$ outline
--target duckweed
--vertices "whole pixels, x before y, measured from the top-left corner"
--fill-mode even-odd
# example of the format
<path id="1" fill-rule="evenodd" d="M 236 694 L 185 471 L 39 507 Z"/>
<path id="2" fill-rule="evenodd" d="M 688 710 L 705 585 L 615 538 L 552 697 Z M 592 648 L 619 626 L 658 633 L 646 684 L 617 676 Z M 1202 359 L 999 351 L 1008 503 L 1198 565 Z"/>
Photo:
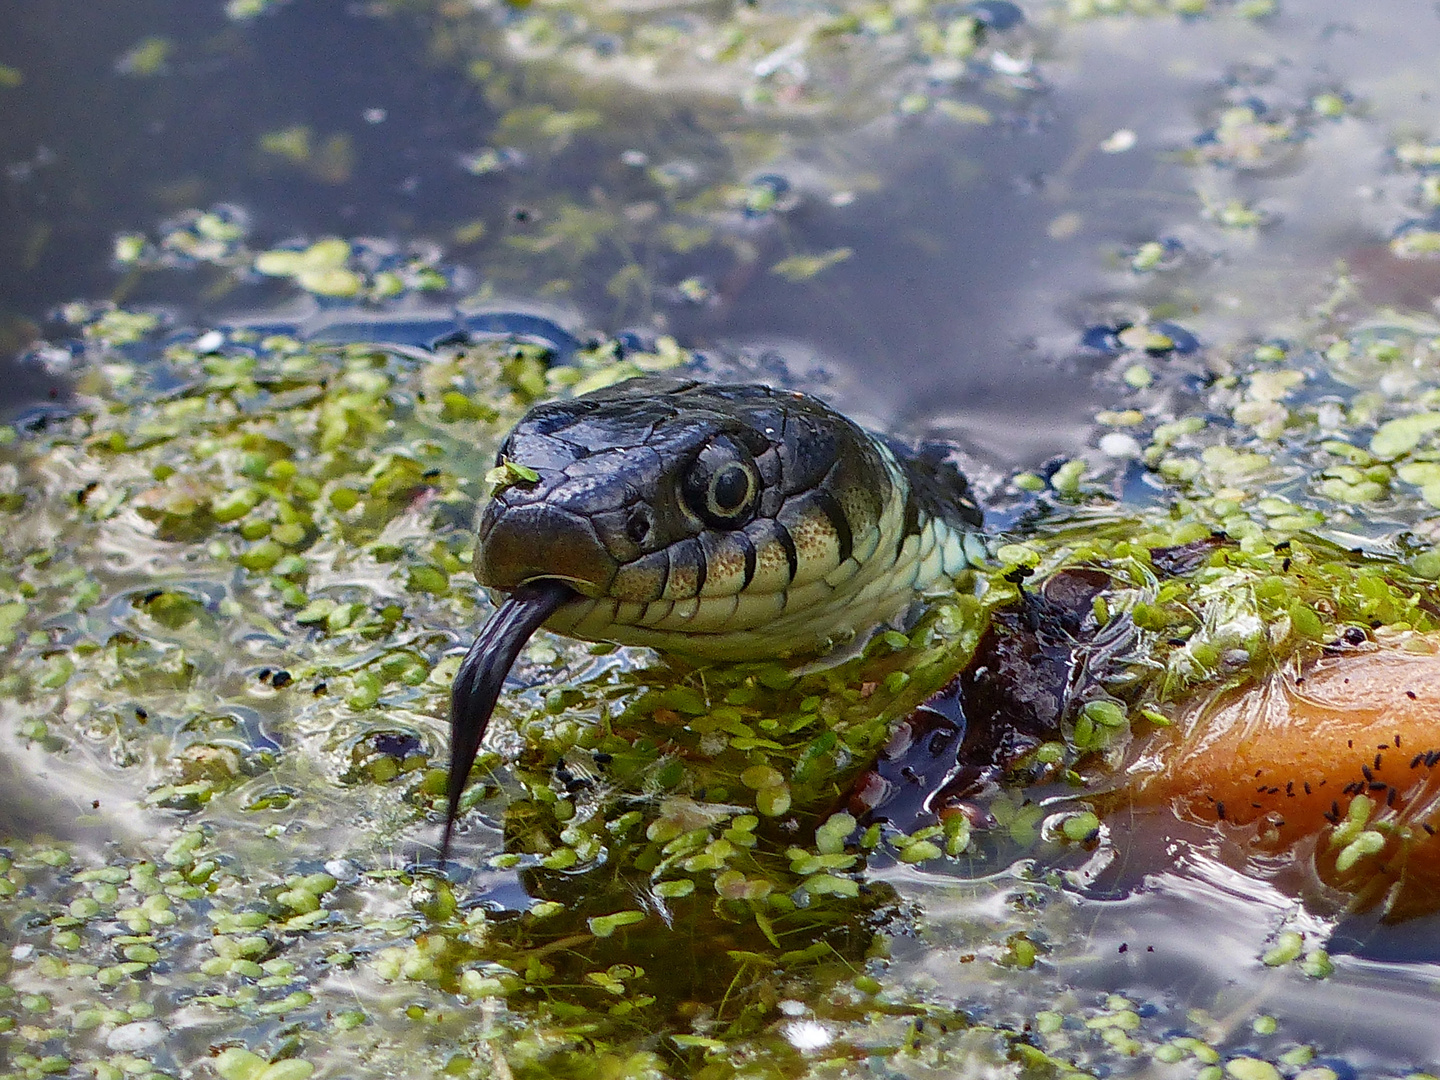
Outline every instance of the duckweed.
<path id="1" fill-rule="evenodd" d="M 1410 388 L 1377 391 L 1376 367 L 1428 357 L 1430 335 L 1400 328 L 1319 331 L 1213 385 L 1210 415 L 1235 417 L 1241 404 L 1284 405 L 1236 427 L 1165 417 L 1139 384 L 1122 417 L 1156 476 L 1169 478 L 1162 506 L 1118 507 L 1107 496 L 1119 465 L 1075 457 L 1049 480 L 1066 501 L 1031 535 L 961 575 L 954 595 L 905 632 L 884 633 L 846 664 L 801 673 L 773 663 L 689 671 L 540 635 L 516 670 L 526 688 L 501 703 L 495 746 L 473 778 L 451 880 L 412 852 L 432 833 L 442 797 L 445 695 L 459 655 L 490 604 L 462 570 L 473 549 L 469 530 L 500 435 L 536 396 L 686 361 L 673 341 L 619 361 L 609 342 L 584 351 L 564 378 L 510 341 L 459 343 L 424 354 L 374 343 L 318 343 L 231 328 L 175 349 L 158 324 L 111 309 L 72 312 L 88 345 L 73 413 L 5 449 L 28 491 L 1 543 L 12 734 L 103 779 L 95 788 L 153 824 L 155 835 L 99 847 L 21 842 L 5 853 L 0 889 L 26 913 L 23 993 L 0 1001 L 6 1019 L 95 1031 L 173 1012 L 156 975 L 180 972 L 196 994 L 187 1004 L 234 1039 L 213 1061 L 222 1076 L 298 1077 L 375 1028 L 421 1057 L 444 1042 L 434 1072 L 504 1060 L 514 1076 L 546 1075 L 581 1045 L 623 1064 L 665 1040 L 685 1069 L 720 1068 L 708 1054 L 786 1055 L 780 1003 L 800 993 L 847 1050 L 903 1044 L 960 1068 L 967 1051 L 928 1021 L 938 1006 L 889 983 L 884 938 L 912 918 L 866 856 L 903 863 L 905 873 L 1004 870 L 1021 851 L 1043 865 L 1105 846 L 1104 820 L 1092 809 L 1053 811 L 1015 786 L 989 804 L 994 827 L 957 814 L 903 837 L 835 811 L 849 778 L 880 750 L 891 722 L 945 682 L 974 648 L 990 608 L 1018 595 L 1013 571 L 1102 566 L 1116 584 L 1093 618 L 1138 633 L 1137 657 L 1077 710 L 1072 727 L 1033 754 L 1057 776 L 1122 754 L 1133 725 L 1161 723 L 1177 703 L 1310 654 L 1356 624 L 1402 637 L 1435 629 L 1424 559 L 1432 429 Z M 1091 1011 L 1068 1003 L 1046 966 L 1061 949 L 1025 901 L 976 936 L 975 956 L 1043 1006 L 1045 1047 L 955 1014 L 946 1030 L 981 1029 L 1009 1051 L 1069 1073 L 1122 1055 L 1181 1055 L 1245 1080 L 1275 1063 L 1177 1035 L 1134 1002 Z M 1360 797 L 1323 842 L 1341 871 L 1359 872 L 1394 836 L 1385 810 Z M 1326 369 L 1357 418 L 1340 439 L 1295 379 L 1273 377 L 1300 359 Z M 1318 979 L 1335 971 L 1327 954 L 1286 929 L 1261 959 Z M 174 579 L 91 556 L 139 542 L 165 552 Z M 64 1067 L 111 1068 L 62 1033 Z M 1155 552 L 1200 543 L 1194 566 L 1175 574 Z M 677 974 L 642 957 L 673 954 L 683 934 L 690 966 Z M 1336 483 L 1376 488 L 1338 506 Z M 363 1013 L 337 971 L 367 987 Z M 1353 550 L 1384 527 L 1390 546 Z M 152 378 L 182 388 L 165 398 L 150 393 Z M 427 1035 L 395 1036 L 397 1016 Z"/>

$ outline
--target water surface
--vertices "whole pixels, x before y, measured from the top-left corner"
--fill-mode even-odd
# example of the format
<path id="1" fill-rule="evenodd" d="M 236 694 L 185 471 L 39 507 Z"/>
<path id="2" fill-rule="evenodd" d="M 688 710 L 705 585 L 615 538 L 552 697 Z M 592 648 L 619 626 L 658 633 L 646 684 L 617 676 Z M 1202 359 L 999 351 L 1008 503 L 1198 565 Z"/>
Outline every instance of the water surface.
<path id="1" fill-rule="evenodd" d="M 855 6 L 853 22 L 806 37 L 834 14 L 715 6 L 344 4 L 293 0 L 251 18 L 217 3 L 6 4 L 0 311 L 8 354 L 6 408 L 17 414 L 67 391 L 72 369 L 90 398 L 130 400 L 69 345 L 102 308 L 59 318 L 73 299 L 160 313 L 144 348 L 91 339 L 91 357 L 150 363 L 218 325 L 266 326 L 303 336 L 326 322 L 450 320 L 462 312 L 527 312 L 646 356 L 665 336 L 721 367 L 813 388 L 872 426 L 962 442 L 990 487 L 1088 455 L 1104 487 L 1165 499 L 1098 450 L 1097 412 L 1146 412 L 1146 432 L 1181 413 L 1232 422 L 1215 397 L 1269 344 L 1297 368 L 1320 369 L 1301 347 L 1373 325 L 1433 335 L 1434 261 L 1397 257 L 1390 240 L 1434 218 L 1433 168 L 1400 152 L 1433 143 L 1440 15 L 1419 1 L 1071 17 L 1063 5 L 1023 4 L 1023 24 L 989 32 L 974 51 L 934 43 L 964 6 Z M 284 483 L 269 442 L 157 460 L 97 457 L 86 419 L 48 466 L 48 517 L 29 517 L 7 551 L 8 592 L 35 604 L 11 668 L 44 689 L 7 703 L 4 824 L 36 908 L 10 975 L 20 994 L 50 994 L 58 1017 L 9 1030 L 14 1054 L 109 1057 L 103 1042 L 150 1009 L 177 1033 L 155 1061 L 171 1075 L 205 1074 L 211 1047 L 379 1074 L 419 1055 L 464 1074 L 722 1074 L 737 1046 L 770 1075 L 933 1067 L 1018 1070 L 1016 1046 L 1041 1013 L 1062 1015 L 1076 1066 L 1208 1076 L 1151 1052 L 1182 1034 L 1218 1046 L 1220 1060 L 1264 1058 L 1288 1077 L 1434 1071 L 1440 1046 L 1430 1021 L 1440 944 L 1435 918 L 1388 925 L 1276 877 L 1213 832 L 1177 824 L 1139 832 L 1091 877 L 1061 876 L 1076 854 L 1049 849 L 1011 866 L 1003 843 L 976 862 L 876 861 L 850 922 L 820 904 L 794 949 L 825 939 L 838 957 L 764 984 L 767 923 L 720 929 L 706 912 L 662 930 L 619 871 L 613 882 L 539 793 L 596 771 L 594 753 L 620 760 L 575 800 L 605 818 L 648 792 L 644 824 L 699 828 L 666 802 L 667 764 L 654 731 L 604 747 L 562 726 L 566 707 L 588 731 L 616 712 L 687 716 L 689 682 L 645 655 L 595 656 L 545 641 L 520 670 L 502 769 L 461 845 L 460 914 L 426 874 L 404 869 L 434 830 L 424 778 L 442 759 L 445 666 L 487 609 L 463 571 L 470 515 L 495 437 L 525 402 L 508 343 L 422 370 L 412 353 L 373 361 L 324 358 L 284 375 L 282 353 L 226 334 L 179 364 L 168 387 L 223 384 L 228 359 L 259 354 L 265 394 L 314 394 L 347 415 L 354 458 L 320 478 L 361 492 L 374 517 L 324 535 L 314 567 L 289 573 L 240 560 L 263 540 L 209 527 L 186 534 L 185 512 L 130 516 L 156 467 Z M 121 865 L 135 896 L 161 893 L 134 868 L 187 842 L 226 869 L 141 978 L 42 969 L 43 955 L 81 892 Z M 645 1024 L 608 1012 L 603 1036 L 575 1034 L 601 1007 L 563 985 L 509 1008 L 477 982 L 556 959 L 598 1002 L 630 1004 L 657 986 L 666 1030 L 700 1042 L 648 1041 Z M 370 299 L 258 271 L 257 255 L 346 238 L 342 260 Z M 1386 539 L 1429 509 L 1412 490 L 1372 511 L 1308 494 L 1331 525 Z M 1328 978 L 1261 960 L 1280 932 L 1329 945 Z M 1355 376 L 1394 402 L 1434 392 L 1422 361 Z M 304 875 L 332 878 L 337 943 L 306 936 Z M 270 935 L 255 973 L 207 944 L 212 924 Z M 66 519 L 65 488 L 123 492 L 118 518 Z M 561 904 L 568 930 L 548 939 L 520 914 L 536 902 Z M 505 399 L 493 418 L 445 413 L 438 396 Z M 590 918 L 643 908 L 642 930 L 593 934 Z M 57 563 L 78 558 L 98 594 L 80 601 Z M 108 938 L 167 926 L 106 910 Z M 85 664 L 69 697 L 44 682 L 71 657 Z M 1014 934 L 1030 934 L 1046 948 L 1037 967 L 1015 962 Z M 171 686 L 155 673 L 182 655 L 200 674 Z M 123 681 L 126 649 L 144 653 L 141 693 Z M 103 555 L 35 558 L 97 536 Z M 1150 350 L 1116 336 L 1156 327 L 1171 343 Z M 682 939 L 695 970 L 658 978 Z M 1134 1054 L 1101 1033 L 1127 1028 L 1145 1038 Z M 779 675 L 767 708 L 799 709 Z M 397 418 L 367 434 L 355 411 Z"/>

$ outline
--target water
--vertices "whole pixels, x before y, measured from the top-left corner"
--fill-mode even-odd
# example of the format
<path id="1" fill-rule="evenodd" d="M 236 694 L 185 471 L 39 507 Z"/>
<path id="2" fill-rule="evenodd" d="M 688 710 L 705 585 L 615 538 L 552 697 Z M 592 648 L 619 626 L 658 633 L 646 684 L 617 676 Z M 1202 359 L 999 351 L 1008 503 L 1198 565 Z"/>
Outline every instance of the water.
<path id="1" fill-rule="evenodd" d="M 1433 141 L 1440 17 L 1431 3 L 1287 5 L 1266 16 L 1061 18 L 1058 7 L 1025 4 L 1026 25 L 993 34 L 974 56 L 947 57 L 914 28 L 955 19 L 963 9 L 874 10 L 796 53 L 805 8 L 442 7 L 293 0 L 248 21 L 196 2 L 3 4 L 1 130 L 5 193 L 0 226 L 0 329 L 8 356 L 3 404 L 12 415 L 67 392 L 68 357 L 26 343 L 74 336 L 56 310 L 76 298 L 161 310 L 184 342 L 217 323 L 350 321 L 350 303 L 254 270 L 256 252 L 331 236 L 373 239 L 346 266 L 411 275 L 380 318 L 450 318 L 452 310 L 524 311 L 556 320 L 577 335 L 671 336 L 741 370 L 782 371 L 877 428 L 958 438 L 993 481 L 1094 446 L 1096 412 L 1133 403 L 1131 368 L 1147 365 L 1174 413 L 1190 410 L 1259 343 L 1303 338 L 1345 262 L 1357 292 L 1338 320 L 1398 322 L 1390 307 L 1433 316 L 1435 262 L 1395 258 L 1389 238 L 1434 213 L 1421 168 L 1396 154 L 1408 140 Z M 123 688 L 58 706 L 57 730 L 99 701 L 79 754 L 50 752 L 32 731 L 3 762 L 15 780 L 3 820 L 38 904 L 69 908 L 76 885 L 24 845 L 78 841 L 83 865 L 157 857 L 149 836 L 171 844 L 194 813 L 230 874 L 216 909 L 270 911 L 271 961 L 296 962 L 320 1004 L 292 1003 L 302 1036 L 243 999 L 247 975 L 199 977 L 179 953 L 146 991 L 83 990 L 106 1007 L 157 1000 L 179 1037 L 166 1071 L 190 1070 L 209 1046 L 237 1038 L 253 1049 L 384 1069 L 387 1058 L 327 1026 L 337 985 L 370 1012 L 376 1042 L 423 1051 L 563 1027 L 566 1016 L 484 1006 L 483 1025 L 452 993 L 463 964 L 561 960 L 512 935 L 529 893 L 573 908 L 564 943 L 593 917 L 632 907 L 635 877 L 547 873 L 528 842 L 560 824 L 505 808 L 549 784 L 553 730 L 489 796 L 461 854 L 528 851 L 520 869 L 483 867 L 462 882 L 460 903 L 496 915 L 505 956 L 471 939 L 427 975 L 424 920 L 449 918 L 424 879 L 390 877 L 422 841 L 423 784 L 384 786 L 441 752 L 442 658 L 483 613 L 461 593 L 425 601 L 407 637 L 318 638 L 274 597 L 197 541 L 185 567 L 136 528 L 130 554 L 95 572 L 119 605 L 24 647 L 24 665 L 50 663 L 54 645 L 93 641 L 118 654 L 117 631 L 210 656 L 197 682 L 142 699 L 162 722 L 140 722 Z M 1389 926 L 1268 876 L 1212 833 L 1171 823 L 1144 829 L 1084 886 L 1026 869 L 874 867 L 871 921 L 833 937 L 842 964 L 865 971 L 868 930 L 897 926 L 883 980 L 899 1015 L 932 1017 L 923 1050 L 981 1063 L 988 1052 L 933 1033 L 947 1009 L 1017 1031 L 1049 1002 L 1099 1068 L 1143 1068 L 1102 1048 L 1113 992 L 1135 1001 L 1146 1038 L 1182 1031 L 1269 1061 L 1303 1041 L 1340 1074 L 1396 1075 L 1440 1061 L 1429 1015 L 1439 969 L 1434 918 Z M 732 927 L 702 914 L 689 929 L 694 968 L 663 992 L 666 1029 L 740 1041 L 776 1069 L 801 1070 L 802 1020 L 878 1068 L 906 1038 L 852 1002 L 828 997 L 738 1016 L 710 982 L 760 977 L 720 955 L 768 949 L 758 921 Z M 402 561 L 348 566 L 343 550 L 304 583 L 308 597 L 373 609 L 414 596 L 412 564 L 442 565 L 426 503 L 350 540 L 402 546 Z M 362 966 L 324 965 L 336 947 L 280 922 L 281 885 L 342 855 L 371 875 L 334 904 Z M 634 703 L 626 666 L 556 647 L 520 673 L 536 711 L 548 686 L 574 684 L 577 707 L 598 725 L 603 694 Z M 445 446 L 448 557 L 459 551 L 487 453 L 487 428 L 470 444 L 419 406 L 404 436 Z M 304 707 L 255 681 L 258 668 L 284 668 L 364 702 L 374 641 L 436 676 L 405 691 L 402 657 L 386 673 L 383 716 L 318 696 Z M 639 963 L 663 973 L 676 939 L 640 929 L 589 942 L 595 965 L 568 958 L 557 984 Z M 601 811 L 665 769 L 650 730 L 607 774 L 584 743 L 566 750 L 566 769 L 595 770 Z M 1203 360 L 1086 348 L 1087 330 L 1171 322 L 1199 339 Z M 1337 972 L 1325 980 L 1259 963 L 1283 928 L 1329 943 Z M 225 772 L 205 756 L 175 768 L 177 746 L 240 752 L 245 780 L 198 812 L 183 785 Z M 153 581 L 197 595 L 206 615 L 182 634 L 146 614 Z M 199 254 L 164 243 L 215 207 L 244 231 Z M 1023 930 L 1048 944 L 1037 975 L 1006 960 L 1000 942 Z M 86 480 L 144 488 L 149 463 L 104 470 L 85 450 Z M 703 1071 L 705 1047 L 665 1047 L 667 1069 Z M 41 598 L 59 614 L 75 586 L 44 569 Z M 397 360 L 387 372 L 404 391 L 442 392 Z M 1173 240 L 1157 271 L 1133 267 L 1141 244 Z M 650 1043 L 608 1028 L 603 1049 L 620 1057 Z M 118 234 L 146 236 L 144 255 L 117 266 Z M 173 935 L 187 949 L 210 933 L 197 911 Z M 809 969 L 784 995 L 843 983 Z M 414 980 L 391 974 L 385 948 L 406 949 Z M 443 288 L 417 285 L 418 266 L 444 273 Z M 17 987 L 31 993 L 44 979 L 20 964 Z M 32 718 L 12 707 L 6 732 Z"/>

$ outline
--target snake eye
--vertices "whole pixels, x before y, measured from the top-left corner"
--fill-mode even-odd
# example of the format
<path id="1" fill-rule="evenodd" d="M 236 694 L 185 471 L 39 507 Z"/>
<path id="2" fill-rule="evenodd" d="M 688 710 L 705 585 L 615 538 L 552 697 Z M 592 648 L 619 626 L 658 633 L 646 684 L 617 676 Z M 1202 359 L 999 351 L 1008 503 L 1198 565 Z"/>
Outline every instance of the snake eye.
<path id="1" fill-rule="evenodd" d="M 721 435 L 702 450 L 685 476 L 683 487 L 685 498 L 691 509 L 710 526 L 722 529 L 737 529 L 748 523 L 753 516 L 759 495 L 759 477 L 753 461 L 744 449 L 727 436 Z"/>

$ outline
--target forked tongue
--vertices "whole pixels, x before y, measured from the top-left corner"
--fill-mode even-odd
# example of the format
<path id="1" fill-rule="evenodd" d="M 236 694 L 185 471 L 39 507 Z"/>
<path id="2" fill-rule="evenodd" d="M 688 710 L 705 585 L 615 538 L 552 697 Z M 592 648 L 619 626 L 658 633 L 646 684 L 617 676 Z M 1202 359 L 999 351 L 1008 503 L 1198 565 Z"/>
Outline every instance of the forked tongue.
<path id="1" fill-rule="evenodd" d="M 544 579 L 517 587 L 484 626 L 459 667 L 452 686 L 450 716 L 452 745 L 447 787 L 448 802 L 439 863 L 445 865 L 462 794 L 503 684 L 521 649 L 543 622 L 576 593 L 561 581 Z"/>

